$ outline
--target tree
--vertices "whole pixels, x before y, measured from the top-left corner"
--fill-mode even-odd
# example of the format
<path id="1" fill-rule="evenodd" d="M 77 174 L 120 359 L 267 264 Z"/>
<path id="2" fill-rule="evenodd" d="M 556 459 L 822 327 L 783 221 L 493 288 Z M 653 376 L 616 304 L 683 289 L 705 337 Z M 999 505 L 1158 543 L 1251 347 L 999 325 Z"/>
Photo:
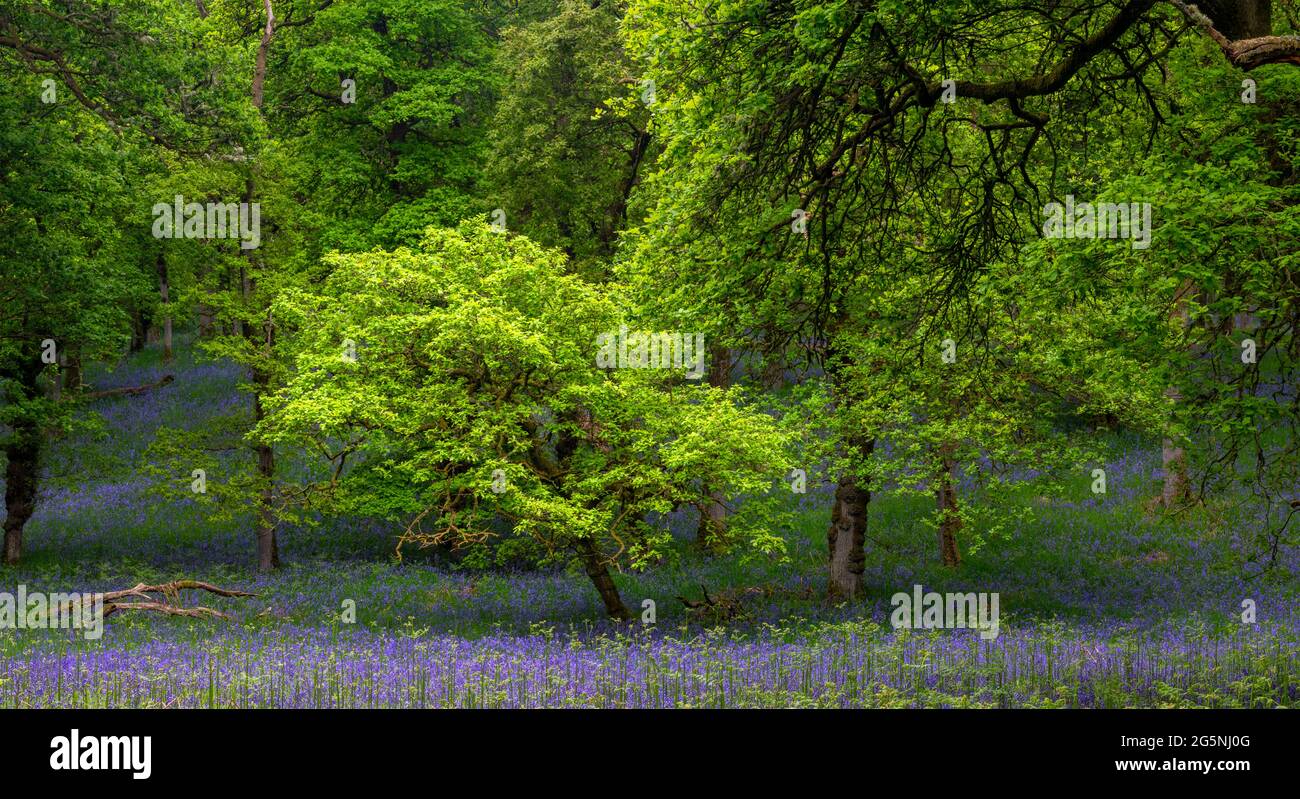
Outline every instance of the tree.
<path id="1" fill-rule="evenodd" d="M 589 269 L 594 276 L 604 274 L 628 219 L 632 194 L 640 175 L 653 158 L 646 103 L 653 101 L 653 89 L 634 78 L 634 62 L 624 54 L 619 36 L 620 4 L 565 0 L 553 15 L 525 26 L 513 27 L 505 32 L 495 61 L 506 78 L 492 126 L 492 149 L 488 173 L 491 192 L 507 215 L 508 225 L 544 245 L 564 249 L 579 270 Z"/>
<path id="2" fill-rule="evenodd" d="M 573 559 L 591 579 L 610 618 L 631 619 L 609 569 L 647 566 L 666 556 L 670 535 L 644 522 L 647 515 L 721 491 L 728 499 L 768 491 L 786 472 L 782 438 L 772 418 L 744 404 L 740 393 L 684 382 L 679 371 L 600 368 L 598 358 L 620 326 L 619 307 L 599 287 L 567 273 L 564 256 L 484 225 L 467 223 L 457 231 L 430 227 L 419 249 L 329 255 L 330 275 L 316 288 L 283 294 L 276 315 L 292 324 L 293 374 L 269 404 L 259 435 L 323 454 L 318 469 L 292 492 L 305 504 L 406 521 L 403 545 L 474 547 L 499 537 L 503 527 L 531 543 L 526 551 L 539 564 Z M 749 502 L 732 529 L 754 552 L 780 556 L 783 542 L 769 526 L 778 517 L 761 496 Z"/>
<path id="3" fill-rule="evenodd" d="M 58 402 L 40 397 L 39 383 L 48 359 L 63 360 L 79 385 L 81 360 L 116 355 L 131 338 L 133 310 L 145 313 L 156 306 L 158 243 L 148 241 L 149 206 L 138 203 L 163 151 L 176 159 L 225 151 L 248 130 L 248 116 L 236 113 L 227 84 L 213 78 L 230 65 L 229 50 L 193 46 L 198 30 L 195 6 L 153 0 L 133 3 L 6 3 L 0 7 L 0 74 L 15 91 L 6 95 L 0 217 L 8 249 L 3 259 L 6 307 L 1 358 L 4 378 L 7 464 L 6 560 L 13 564 L 20 556 L 23 527 L 36 505 L 41 450 L 49 433 L 70 422 L 72 397 L 60 394 Z"/>
<path id="4" fill-rule="evenodd" d="M 128 188 L 107 164 L 121 167 L 120 144 L 100 120 L 92 120 L 69 105 L 42 104 L 40 81 L 7 68 L 0 71 L 7 85 L 14 89 L 0 98 L 0 270 L 0 425 L 0 445 L 5 455 L 4 563 L 15 566 L 21 558 L 24 528 L 37 507 L 42 455 L 50 435 L 69 424 L 71 407 L 68 396 L 53 396 L 41 381 L 58 379 L 58 355 L 71 348 L 86 359 L 118 354 L 129 336 L 129 319 L 122 309 L 140 274 L 133 264 L 141 255 L 121 233 L 130 214 Z"/>
<path id="5" fill-rule="evenodd" d="M 450 225 L 485 211 L 479 185 L 487 147 L 485 125 L 491 117 L 497 76 L 492 67 L 492 43 L 479 18 L 463 3 L 452 0 L 350 0 L 336 3 L 300 2 L 280 4 L 278 32 L 271 48 L 265 111 L 270 132 L 281 145 L 275 152 L 283 197 L 296 209 L 292 217 L 282 220 L 282 236 L 293 237 L 300 253 L 286 252 L 281 259 L 296 258 L 294 269 L 305 270 L 330 249 L 355 250 L 417 243 L 422 229 L 429 224 Z"/>
<path id="6" fill-rule="evenodd" d="M 1292 63 L 1295 41 L 1284 36 L 1237 40 L 1263 32 L 1268 9 L 1256 2 L 1238 14 L 1216 5 L 1230 31 L 1224 36 L 1198 15 L 1152 0 L 1104 4 L 1066 3 L 1035 10 L 1016 3 L 861 4 L 740 2 L 688 8 L 663 0 L 631 2 L 623 28 L 628 52 L 646 54 L 645 76 L 657 85 L 654 132 L 663 149 L 656 171 L 645 179 L 647 220 L 628 235 L 638 244 L 627 271 L 643 285 L 666 287 L 657 302 L 682 314 L 711 315 L 735 336 L 756 342 L 773 361 L 801 348 L 826 366 L 837 414 L 862 419 L 854 403 L 870 402 L 845 375 L 864 369 L 833 346 L 847 336 L 871 335 L 870 320 L 855 316 L 854 294 L 865 275 L 870 286 L 902 282 L 917 301 L 905 330 L 929 321 L 961 321 L 975 288 L 994 265 L 1015 260 L 1040 235 L 1042 205 L 1075 181 L 1092 181 L 1088 167 L 1071 171 L 1096 145 L 1098 119 L 1117 123 L 1099 136 L 1148 147 L 1173 110 L 1159 88 L 1178 44 L 1213 41 L 1233 64 L 1250 70 L 1268 63 Z M 861 474 L 842 473 L 828 533 L 832 595 L 854 594 L 869 497 Z M 860 462 L 880 451 L 870 430 L 843 430 L 840 463 Z M 1167 315 L 1142 340 L 1166 340 Z M 1172 418 L 1164 426 L 1172 442 L 1180 434 Z M 996 346 L 996 339 L 974 337 L 976 346 Z M 1205 78 L 1204 63 L 1185 68 Z"/>

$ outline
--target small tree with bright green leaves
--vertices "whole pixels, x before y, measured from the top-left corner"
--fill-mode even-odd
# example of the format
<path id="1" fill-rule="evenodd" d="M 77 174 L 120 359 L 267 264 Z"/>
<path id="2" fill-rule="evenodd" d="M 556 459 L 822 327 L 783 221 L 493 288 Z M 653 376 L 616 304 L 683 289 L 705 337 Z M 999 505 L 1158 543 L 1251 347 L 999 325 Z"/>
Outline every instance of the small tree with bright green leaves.
<path id="1" fill-rule="evenodd" d="M 540 563 L 573 561 L 590 577 L 612 619 L 631 619 L 609 570 L 645 567 L 669 555 L 671 534 L 646 520 L 721 492 L 729 499 L 748 496 L 729 533 L 749 551 L 779 558 L 785 551 L 779 528 L 780 480 L 789 469 L 777 420 L 745 404 L 742 394 L 688 381 L 682 370 L 602 369 L 597 362 L 599 336 L 620 329 L 620 307 L 598 287 L 567 273 L 563 255 L 478 223 L 455 230 L 431 228 L 418 249 L 330 255 L 330 277 L 313 289 L 284 293 L 275 312 L 295 334 L 284 342 L 292 353 L 292 371 L 282 391 L 267 400 L 267 414 L 256 435 L 321 453 L 320 467 L 288 493 L 308 506 L 403 521 L 399 545 L 475 547 L 509 534 L 530 543 L 523 551 Z"/>

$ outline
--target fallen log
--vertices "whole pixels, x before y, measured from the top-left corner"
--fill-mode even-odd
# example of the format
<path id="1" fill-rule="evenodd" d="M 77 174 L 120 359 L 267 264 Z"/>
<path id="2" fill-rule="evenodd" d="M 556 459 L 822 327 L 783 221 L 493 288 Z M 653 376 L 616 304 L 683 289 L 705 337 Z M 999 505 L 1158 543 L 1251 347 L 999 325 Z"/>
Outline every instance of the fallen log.
<path id="1" fill-rule="evenodd" d="M 175 375 L 164 375 L 158 382 L 131 387 L 123 387 L 79 394 L 79 399 L 87 401 L 120 396 L 136 396 L 152 390 L 166 386 L 175 380 Z"/>

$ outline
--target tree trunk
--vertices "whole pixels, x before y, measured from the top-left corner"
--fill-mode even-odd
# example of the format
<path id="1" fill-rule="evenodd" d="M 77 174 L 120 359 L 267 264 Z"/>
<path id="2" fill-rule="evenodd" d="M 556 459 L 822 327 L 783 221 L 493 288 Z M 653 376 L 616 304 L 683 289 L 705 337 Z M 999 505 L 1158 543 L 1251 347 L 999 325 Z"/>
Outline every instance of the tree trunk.
<path id="1" fill-rule="evenodd" d="M 165 362 L 173 361 L 173 318 L 169 308 L 165 308 L 164 312 L 162 330 L 163 357 Z M 169 280 L 166 259 L 160 248 L 157 258 L 157 265 L 159 281 L 160 299 L 164 306 L 169 305 Z"/>
<path id="2" fill-rule="evenodd" d="M 943 566 L 956 567 L 960 565 L 961 559 L 956 537 L 962 526 L 956 490 L 956 462 L 952 456 L 953 450 L 952 446 L 946 446 L 941 449 L 936 500 L 940 517 L 939 530 L 939 540 Z"/>
<path id="3" fill-rule="evenodd" d="M 705 552 L 719 552 L 724 548 L 727 526 L 726 508 L 717 492 L 712 492 L 710 500 L 696 504 L 700 516 L 695 544 L 698 549 Z"/>
<path id="4" fill-rule="evenodd" d="M 1166 508 L 1174 507 L 1187 501 L 1190 493 L 1187 472 L 1186 454 L 1177 437 L 1176 431 L 1172 430 L 1162 441 L 1162 463 L 1164 474 L 1161 501 Z M 1182 330 L 1186 330 L 1190 321 L 1188 299 L 1194 289 L 1190 281 L 1185 281 L 1178 289 L 1170 314 L 1170 319 L 1178 323 Z M 1166 390 L 1166 395 L 1171 401 L 1171 418 L 1177 415 L 1177 405 L 1182 399 L 1181 392 L 1177 386 L 1171 385 Z M 1175 427 L 1171 419 L 1170 428 Z"/>
<path id="5" fill-rule="evenodd" d="M 241 265 L 236 276 L 227 275 L 224 281 L 228 289 L 233 288 L 232 282 L 237 278 L 241 293 L 247 293 L 247 280 L 245 274 L 245 267 Z M 242 318 L 237 312 L 231 321 L 230 326 L 230 334 L 237 338 L 241 338 L 245 336 L 245 326 Z M 246 197 L 251 195 L 246 194 Z"/>
<path id="6" fill-rule="evenodd" d="M 786 364 L 783 356 L 772 355 L 765 363 L 760 380 L 764 388 L 769 391 L 783 390 L 786 384 Z"/>
<path id="7" fill-rule="evenodd" d="M 263 105 L 263 91 L 267 68 L 268 50 L 275 31 L 275 16 L 271 0 L 263 0 L 263 5 L 266 16 L 266 20 L 262 36 L 256 53 L 255 64 L 252 86 L 252 95 L 253 105 L 260 111 Z"/>
<path id="8" fill-rule="evenodd" d="M 52 400 L 57 403 L 62 399 L 64 370 L 66 366 L 66 353 L 60 348 L 57 357 L 57 371 L 48 377 L 49 389 L 49 395 Z"/>
<path id="9" fill-rule="evenodd" d="M 79 356 L 76 352 L 65 347 L 60 350 L 59 357 L 59 370 L 56 382 L 57 387 L 56 394 L 56 399 L 61 399 L 64 394 L 72 394 L 80 392 L 83 387 L 81 365 Z"/>
<path id="10" fill-rule="evenodd" d="M 4 523 L 4 562 L 8 565 L 17 565 L 21 557 L 24 527 L 34 512 L 36 504 L 41 443 L 39 425 L 28 423 L 14 424 L 11 441 L 6 448 L 6 515 Z"/>
<path id="11" fill-rule="evenodd" d="M 79 353 L 74 349 L 66 352 L 66 361 L 62 378 L 64 392 L 80 392 L 84 386 L 82 366 Z"/>
<path id="12" fill-rule="evenodd" d="M 5 485 L 6 514 L 4 522 L 4 564 L 17 565 L 21 558 L 24 527 L 36 509 L 40 462 L 43 443 L 43 432 L 39 420 L 24 409 L 10 424 L 11 431 L 5 447 L 6 458 Z M 39 390 L 38 380 L 43 367 L 34 356 L 26 360 L 14 376 L 17 386 L 11 388 L 9 402 L 15 404 L 33 398 Z"/>
<path id="13" fill-rule="evenodd" d="M 276 534 L 277 519 L 274 507 L 274 496 L 275 460 L 273 448 L 267 444 L 257 444 L 255 448 L 257 459 L 257 469 L 262 485 L 257 514 L 258 571 L 268 572 L 280 567 Z M 255 367 L 251 370 L 254 398 L 255 424 L 260 424 L 266 416 L 262 400 L 263 395 L 269 391 L 269 374 L 264 370 Z M 266 348 L 260 357 L 271 358 L 274 344 L 274 328 L 269 317 L 264 326 L 264 337 L 257 336 L 255 327 L 251 324 L 245 327 L 255 348 Z M 243 292 L 246 300 L 250 299 L 253 291 L 253 281 L 245 274 Z M 252 196 L 252 184 L 250 180 L 248 195 Z"/>
<path id="14" fill-rule="evenodd" d="M 609 208 L 601 228 L 600 237 L 602 254 L 612 256 L 616 248 L 618 236 L 626 221 L 629 200 L 634 187 L 643 161 L 651 140 L 651 133 L 647 130 L 640 130 L 637 134 L 629 157 L 629 161 L 616 198 Z"/>
<path id="15" fill-rule="evenodd" d="M 624 622 L 632 620 L 632 614 L 624 603 L 595 543 L 586 537 L 575 541 L 574 547 L 579 560 L 598 593 L 610 618 Z M 570 431 L 562 431 L 556 442 L 554 455 L 544 444 L 545 439 L 538 426 L 529 421 L 526 425 L 534 444 L 529 457 L 535 467 L 558 485 L 562 485 L 564 475 L 572 458 L 579 446 L 579 438 Z M 594 429 L 594 422 L 588 410 L 576 409 L 570 418 L 578 422 L 578 426 L 590 430 Z"/>
<path id="16" fill-rule="evenodd" d="M 718 552 L 724 547 L 727 528 L 727 511 L 724 502 L 725 497 L 719 492 L 709 491 L 706 486 L 706 492 L 711 496 L 711 501 L 699 505 L 700 516 L 696 540 L 697 547 L 703 551 Z M 714 387 L 725 388 L 730 387 L 731 379 L 732 360 L 729 348 L 715 346 L 710 349 L 710 361 L 708 375 L 709 384 Z"/>
<path id="17" fill-rule="evenodd" d="M 1164 472 L 1161 501 L 1165 507 L 1175 507 L 1186 502 L 1189 498 L 1189 486 L 1186 467 L 1186 451 L 1171 438 L 1165 438 L 1162 443 L 1162 464 Z M 1177 402 L 1181 398 L 1176 388 L 1171 388 L 1165 393 Z"/>
<path id="18" fill-rule="evenodd" d="M 587 576 L 591 579 L 604 604 L 606 612 L 610 618 L 623 622 L 631 621 L 633 616 L 623 601 L 605 563 L 601 559 L 596 547 L 590 539 L 579 539 L 577 546 L 579 556 Z"/>
<path id="19" fill-rule="evenodd" d="M 273 506 L 274 488 L 272 481 L 274 476 L 274 455 L 272 447 L 260 444 L 257 448 L 259 475 L 264 482 L 259 505 L 257 538 L 258 544 L 258 569 L 264 573 L 280 568 L 280 563 L 276 533 L 276 518 Z M 263 415 L 259 399 L 257 413 L 260 422 Z"/>
<path id="20" fill-rule="evenodd" d="M 204 303 L 200 303 L 197 308 L 199 337 L 205 339 L 212 337 L 216 329 L 215 316 L 214 310 L 211 305 Z"/>
<path id="21" fill-rule="evenodd" d="M 836 490 L 830 526 L 828 531 L 829 573 L 828 597 L 833 600 L 854 600 L 862 594 L 868 505 L 870 501 L 870 493 L 864 482 L 849 472 L 840 477 Z M 874 439 L 861 447 L 863 454 L 869 456 L 874 447 Z"/>
<path id="22" fill-rule="evenodd" d="M 1272 35 L 1271 10 L 1272 0 L 1199 0 L 1196 6 L 1209 17 L 1217 30 L 1231 40 L 1247 39 Z"/>
<path id="23" fill-rule="evenodd" d="M 147 332 L 148 324 L 139 308 L 133 308 L 132 313 L 132 330 L 129 348 L 129 353 L 133 354 L 143 350 L 147 341 Z"/>
<path id="24" fill-rule="evenodd" d="M 269 572 L 280 566 L 276 536 L 277 519 L 273 504 L 275 487 L 274 482 L 275 469 L 274 450 L 267 444 L 258 444 L 256 448 L 258 472 L 262 482 L 262 487 L 258 510 L 258 569 L 263 572 Z M 256 55 L 252 89 L 253 106 L 260 112 L 263 105 L 263 90 L 267 67 L 267 55 L 275 29 L 275 17 L 271 0 L 263 0 L 266 22 Z M 264 346 L 261 357 L 272 359 L 274 350 L 274 324 L 268 307 L 261 337 L 253 324 L 244 326 L 244 334 L 254 343 L 254 351 Z M 252 371 L 256 424 L 264 419 L 263 396 L 269 391 L 270 375 L 265 370 L 254 367 Z M 251 270 L 255 261 L 254 248 L 247 251 L 248 268 L 240 268 L 241 291 L 246 307 L 251 304 L 255 288 Z M 252 204 L 255 196 L 255 180 L 250 176 L 246 179 L 244 202 Z"/>

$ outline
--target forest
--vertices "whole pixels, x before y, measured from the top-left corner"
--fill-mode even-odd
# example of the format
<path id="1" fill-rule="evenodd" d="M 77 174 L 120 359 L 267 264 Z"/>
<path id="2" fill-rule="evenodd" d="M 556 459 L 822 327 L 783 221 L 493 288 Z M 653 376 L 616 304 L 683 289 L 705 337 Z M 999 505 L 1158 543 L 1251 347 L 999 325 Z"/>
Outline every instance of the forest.
<path id="1" fill-rule="evenodd" d="M 1300 706 L 1300 7 L 1285 0 L 0 0 L 0 462 L 4 494 L 0 608 L 0 708 L 1273 708 Z"/>

